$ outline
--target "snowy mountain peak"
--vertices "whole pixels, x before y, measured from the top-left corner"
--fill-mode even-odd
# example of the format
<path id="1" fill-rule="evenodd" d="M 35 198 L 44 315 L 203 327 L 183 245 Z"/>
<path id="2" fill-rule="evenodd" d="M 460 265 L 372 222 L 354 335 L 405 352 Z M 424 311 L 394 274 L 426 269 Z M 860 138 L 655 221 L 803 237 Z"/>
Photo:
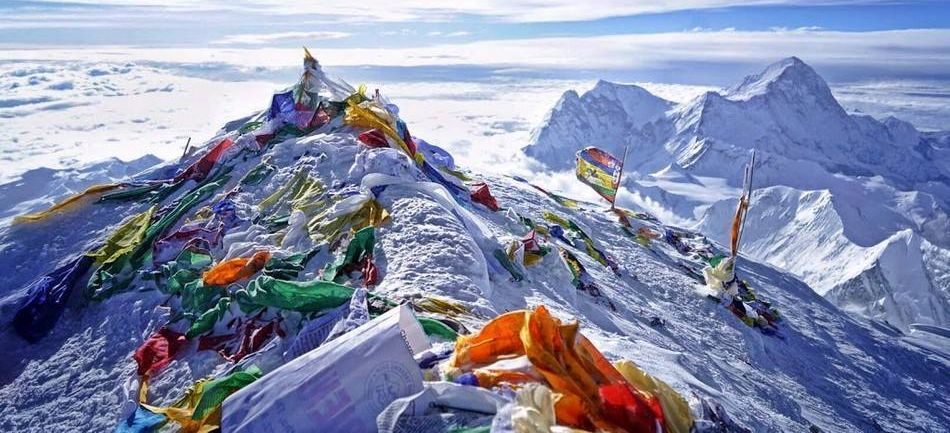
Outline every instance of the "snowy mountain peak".
<path id="1" fill-rule="evenodd" d="M 758 96 L 773 94 L 778 94 L 799 99 L 803 96 L 809 95 L 837 105 L 827 84 L 821 76 L 812 68 L 797 57 L 790 57 L 767 66 L 762 72 L 748 76 L 738 85 L 727 90 L 725 95 L 728 99 L 737 100 L 748 100 Z"/>
<path id="2" fill-rule="evenodd" d="M 694 120 L 699 121 L 703 115 L 713 109 L 719 104 L 726 100 L 721 94 L 713 91 L 708 91 L 681 107 L 681 113 L 679 117 L 685 120 Z"/>
<path id="3" fill-rule="evenodd" d="M 580 97 L 575 90 L 572 89 L 564 92 L 556 104 L 552 112 L 564 109 L 566 106 L 570 106 L 577 103 L 579 101 Z M 550 111 L 549 114 L 550 117 Z"/>
<path id="4" fill-rule="evenodd" d="M 640 86 L 629 84 L 620 84 L 599 80 L 592 90 L 584 94 L 583 99 L 590 100 L 596 98 L 603 98 L 617 102 L 633 120 L 640 125 L 654 119 L 671 107 L 673 103 L 662 98 L 656 96 Z"/>
<path id="5" fill-rule="evenodd" d="M 645 100 L 650 102 L 657 101 L 665 101 L 662 99 L 652 94 L 642 87 L 632 84 L 623 84 L 611 82 L 603 80 L 599 80 L 590 91 L 585 93 L 585 96 L 593 97 L 597 96 L 610 98 L 628 102 L 637 102 L 641 100 Z"/>
<path id="6" fill-rule="evenodd" d="M 563 151 L 573 151 L 591 145 L 603 148 L 611 152 L 621 152 L 632 131 L 641 129 L 645 125 L 663 117 L 675 104 L 652 94 L 640 86 L 615 83 L 599 80 L 592 89 L 580 95 L 574 90 L 567 90 L 532 135 L 531 144 L 525 148 L 526 154 L 552 167 L 564 168 L 574 163 L 572 159 L 561 157 Z"/>
<path id="7" fill-rule="evenodd" d="M 681 166 L 674 161 L 662 169 L 650 174 L 653 179 L 658 179 L 703 185 L 702 183 Z"/>

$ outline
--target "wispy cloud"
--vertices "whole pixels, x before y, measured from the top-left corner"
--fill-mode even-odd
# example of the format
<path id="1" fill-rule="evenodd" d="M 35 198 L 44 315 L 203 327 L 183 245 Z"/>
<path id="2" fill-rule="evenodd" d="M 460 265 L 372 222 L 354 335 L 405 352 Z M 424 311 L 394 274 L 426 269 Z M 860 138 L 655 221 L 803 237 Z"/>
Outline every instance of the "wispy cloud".
<path id="1" fill-rule="evenodd" d="M 418 32 L 416 30 L 408 28 L 403 28 L 396 30 L 387 30 L 380 32 L 380 35 L 387 36 L 409 36 L 414 35 Z"/>
<path id="2" fill-rule="evenodd" d="M 251 34 L 240 34 L 230 35 L 212 42 L 214 44 L 232 44 L 263 45 L 279 41 L 292 40 L 301 40 L 305 41 L 326 40 L 340 39 L 349 37 L 352 34 L 346 32 L 328 31 L 316 31 L 312 32 L 289 32 L 273 33 Z"/>
<path id="3" fill-rule="evenodd" d="M 201 10 L 244 11 L 272 15 L 299 15 L 308 14 L 378 22 L 417 21 L 443 21 L 463 15 L 472 15 L 510 22 L 556 22 L 585 21 L 612 17 L 689 10 L 695 10 L 741 6 L 792 5 L 829 5 L 881 3 L 885 0 L 642 0 L 638 1 L 620 0 L 489 0 L 454 2 L 449 7 L 443 2 L 434 2 L 430 0 L 402 0 L 397 4 L 384 0 L 365 0 L 358 2 L 347 0 L 324 0 L 317 2 L 299 2 L 290 7 L 282 0 L 40 0 L 40 2 L 112 6 L 153 7 L 177 11 Z"/>
<path id="4" fill-rule="evenodd" d="M 825 29 L 820 26 L 805 26 L 803 27 L 792 28 L 784 27 L 771 27 L 770 29 L 771 31 L 782 32 L 796 31 L 803 32 L 807 32 L 820 31 Z"/>
<path id="5" fill-rule="evenodd" d="M 467 31 L 446 32 L 438 31 L 432 31 L 427 33 L 427 36 L 434 37 L 459 37 L 471 35 L 471 33 Z"/>
<path id="6" fill-rule="evenodd" d="M 762 64 L 784 56 L 797 55 L 816 65 L 884 68 L 892 70 L 950 71 L 950 53 L 947 49 L 950 30 L 915 30 L 864 32 L 809 31 L 796 29 L 787 31 L 723 31 L 546 38 L 480 41 L 398 49 L 323 49 L 320 53 L 330 65 L 398 65 L 402 66 L 471 65 L 505 67 L 552 68 L 565 70 L 592 69 L 631 69 L 660 67 L 677 62 Z"/>
<path id="7" fill-rule="evenodd" d="M 729 32 L 736 31 L 736 27 L 728 27 L 720 29 L 701 27 L 694 27 L 688 31 L 696 33 L 701 32 Z"/>
<path id="8" fill-rule="evenodd" d="M 137 13 L 133 11 L 98 11 L 94 14 L 81 11 L 66 10 L 62 11 L 41 11 L 32 9 L 27 12 L 19 11 L 7 11 L 0 14 L 0 30 L 13 29 L 43 29 L 66 28 L 80 29 L 110 27 L 117 28 L 131 27 L 139 25 L 138 20 L 142 20 L 142 12 Z"/>

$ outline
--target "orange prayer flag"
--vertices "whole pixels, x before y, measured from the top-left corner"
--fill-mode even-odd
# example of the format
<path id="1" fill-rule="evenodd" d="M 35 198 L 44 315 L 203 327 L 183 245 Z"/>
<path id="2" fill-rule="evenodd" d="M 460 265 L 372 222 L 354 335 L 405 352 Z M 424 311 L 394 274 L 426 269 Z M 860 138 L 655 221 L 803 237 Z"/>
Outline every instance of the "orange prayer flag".
<path id="1" fill-rule="evenodd" d="M 270 251 L 258 251 L 250 259 L 246 258 L 236 258 L 224 261 L 215 266 L 203 274 L 203 284 L 210 286 L 223 286 L 249 278 L 264 268 L 271 255 Z"/>
<path id="2" fill-rule="evenodd" d="M 480 369 L 500 360 L 526 355 L 531 365 L 556 394 L 555 413 L 559 424 L 589 430 L 617 432 L 652 431 L 656 425 L 663 426 L 663 414 L 657 402 L 633 387 L 615 367 L 579 332 L 577 323 L 563 324 L 549 313 L 545 307 L 540 306 L 533 311 L 521 310 L 504 314 L 489 322 L 478 333 L 468 336 L 460 336 L 456 343 L 456 349 L 448 365 L 466 371 L 474 370 L 481 386 L 489 387 L 504 382 L 517 384 L 532 379 L 530 374 L 504 375 L 494 371 Z"/>

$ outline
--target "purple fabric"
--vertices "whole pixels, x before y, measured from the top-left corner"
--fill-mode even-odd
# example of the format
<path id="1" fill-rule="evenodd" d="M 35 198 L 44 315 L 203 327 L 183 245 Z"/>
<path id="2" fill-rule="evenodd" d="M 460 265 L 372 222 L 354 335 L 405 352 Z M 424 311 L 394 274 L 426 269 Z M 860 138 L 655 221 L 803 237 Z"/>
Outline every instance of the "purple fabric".
<path id="1" fill-rule="evenodd" d="M 222 230 L 220 227 L 215 229 L 209 229 L 199 225 L 187 225 L 181 227 L 175 232 L 159 240 L 154 244 L 153 253 L 153 263 L 156 265 L 174 260 L 187 246 L 206 246 L 209 248 L 216 246 L 220 241 L 222 236 Z"/>
<path id="2" fill-rule="evenodd" d="M 288 91 L 284 93 L 274 94 L 268 117 L 270 119 L 283 119 L 285 116 L 294 112 L 294 108 L 293 91 Z"/>

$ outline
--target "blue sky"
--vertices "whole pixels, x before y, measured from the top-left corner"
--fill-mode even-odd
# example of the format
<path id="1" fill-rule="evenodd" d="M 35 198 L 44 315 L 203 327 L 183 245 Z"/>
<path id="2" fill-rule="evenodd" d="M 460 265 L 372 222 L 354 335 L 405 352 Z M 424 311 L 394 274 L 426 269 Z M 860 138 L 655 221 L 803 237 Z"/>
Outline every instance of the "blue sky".
<path id="1" fill-rule="evenodd" d="M 950 2 L 940 1 L 795 1 L 753 5 L 724 1 L 671 2 L 655 11 L 632 13 L 622 8 L 588 16 L 566 13 L 549 17 L 533 17 L 529 6 L 523 16 L 496 16 L 489 10 L 440 10 L 436 13 L 423 8 L 399 8 L 399 2 L 382 2 L 410 16 L 387 15 L 385 6 L 379 6 L 379 15 L 367 15 L 346 6 L 310 7 L 300 11 L 269 5 L 267 1 L 236 1 L 218 5 L 214 2 L 131 0 L 89 0 L 65 1 L 6 0 L 0 3 L 0 42 L 49 45 L 78 44 L 92 45 L 187 46 L 224 42 L 231 35 L 303 32 L 337 32 L 342 37 L 321 39 L 320 44 L 327 47 L 399 47 L 440 43 L 447 39 L 459 41 L 678 32 L 684 31 L 730 29 L 752 31 L 805 28 L 854 32 L 913 29 L 950 29 Z M 267 46 L 298 46 L 309 38 L 287 38 L 265 41 Z M 695 9 L 661 11 L 678 8 L 677 3 L 692 3 Z M 232 45 L 263 45 L 236 41 Z"/>
<path id="2" fill-rule="evenodd" d="M 872 79 L 950 79 L 950 1 L 759 0 L 747 3 L 729 0 L 631 1 L 605 0 L 497 0 L 434 2 L 427 0 L 389 1 L 324 0 L 288 7 L 278 0 L 65 0 L 61 1 L 5 0 L 0 3 L 0 47 L 16 49 L 66 47 L 75 49 L 120 46 L 148 49 L 161 48 L 235 50 L 263 50 L 307 46 L 343 59 L 338 66 L 378 75 L 402 74 L 407 77 L 479 77 L 502 70 L 537 76 L 659 80 L 708 84 L 725 83 L 782 57 L 797 54 L 833 81 Z M 403 62 L 391 52 L 401 53 L 412 61 Z M 700 77 L 694 72 L 699 66 L 707 72 Z M 619 47 L 623 44 L 636 45 L 639 49 Z M 504 55 L 490 55 L 503 47 Z"/>

